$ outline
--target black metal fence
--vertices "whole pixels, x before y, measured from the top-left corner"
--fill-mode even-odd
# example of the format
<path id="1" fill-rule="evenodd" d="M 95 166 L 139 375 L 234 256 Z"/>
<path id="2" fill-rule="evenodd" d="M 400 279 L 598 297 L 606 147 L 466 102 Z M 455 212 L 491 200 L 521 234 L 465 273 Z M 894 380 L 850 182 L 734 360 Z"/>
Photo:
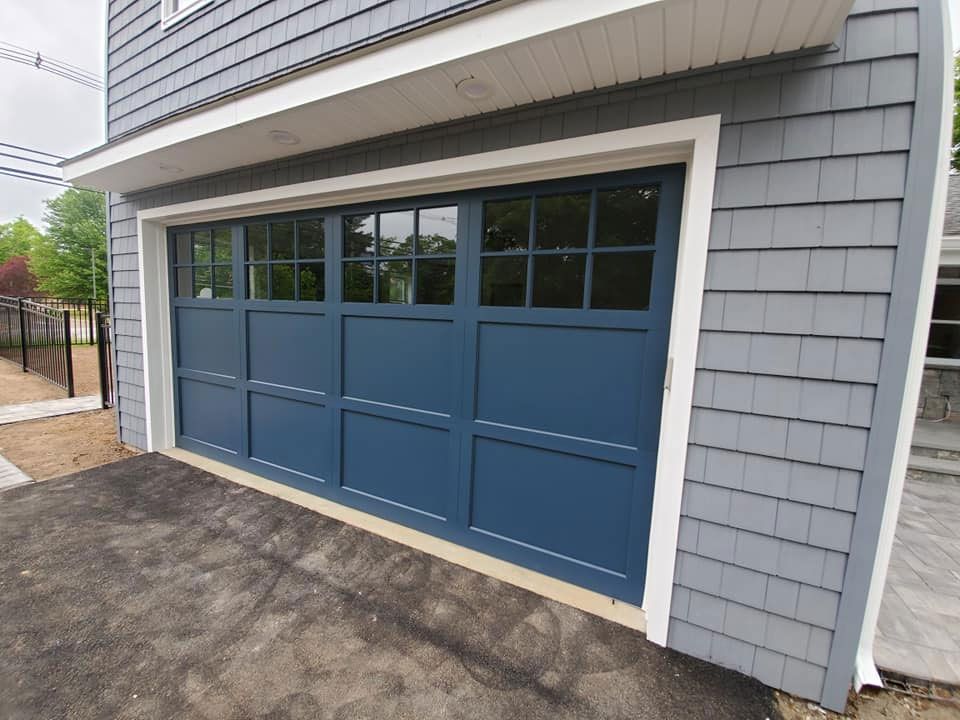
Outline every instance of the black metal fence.
<path id="1" fill-rule="evenodd" d="M 51 308 L 59 310 L 69 310 L 71 317 L 71 337 L 74 344 L 88 344 L 92 345 L 96 343 L 96 314 L 108 311 L 107 299 L 38 297 L 23 297 L 22 299 Z"/>
<path id="2" fill-rule="evenodd" d="M 0 357 L 18 363 L 24 372 L 33 372 L 67 391 L 69 397 L 75 396 L 74 386 L 71 331 L 71 314 L 69 309 L 59 309 L 20 298 L 0 297 Z"/>
<path id="3" fill-rule="evenodd" d="M 103 312 L 97 312 L 96 320 L 98 360 L 101 401 L 103 409 L 113 407 L 115 403 L 112 344 L 112 329 L 111 316 Z"/>

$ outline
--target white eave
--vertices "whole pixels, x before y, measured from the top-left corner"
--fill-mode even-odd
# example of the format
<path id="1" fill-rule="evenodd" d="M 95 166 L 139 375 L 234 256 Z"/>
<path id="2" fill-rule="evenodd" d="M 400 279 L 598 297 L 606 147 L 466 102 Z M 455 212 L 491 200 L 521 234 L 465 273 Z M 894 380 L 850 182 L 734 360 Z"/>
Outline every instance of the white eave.
<path id="1" fill-rule="evenodd" d="M 63 162 L 64 179 L 78 185 L 119 192 L 130 192 L 221 171 L 483 113 L 671 73 L 827 45 L 836 38 L 854 0 L 525 0 L 511 4 L 493 4 L 485 10 L 321 65 L 305 73 L 196 109 Z M 457 82 L 478 77 L 493 92 L 487 99 L 470 101 L 456 93 Z M 287 146 L 270 140 L 270 131 L 291 132 L 300 142 Z"/>

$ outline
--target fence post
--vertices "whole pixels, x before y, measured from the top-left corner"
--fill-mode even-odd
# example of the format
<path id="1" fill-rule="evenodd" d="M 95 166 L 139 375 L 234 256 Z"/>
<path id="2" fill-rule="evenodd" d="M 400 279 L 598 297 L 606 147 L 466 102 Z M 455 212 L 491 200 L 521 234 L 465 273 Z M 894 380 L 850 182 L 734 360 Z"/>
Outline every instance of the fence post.
<path id="1" fill-rule="evenodd" d="M 101 405 L 103 409 L 109 408 L 108 394 L 106 364 L 107 360 L 106 353 L 106 343 L 103 335 L 105 327 L 104 324 L 104 313 L 97 312 L 96 316 L 97 338 L 97 348 Z"/>
<path id="2" fill-rule="evenodd" d="M 66 369 L 67 377 L 67 385 L 68 397 L 72 398 L 75 394 L 73 371 L 70 318 L 70 310 L 63 310 L 63 322 Z"/>
<path id="3" fill-rule="evenodd" d="M 87 319 L 89 331 L 88 344 L 94 344 L 95 342 L 94 334 L 95 320 L 93 312 L 93 300 L 89 298 L 87 300 Z"/>
<path id="4" fill-rule="evenodd" d="M 24 308 L 22 298 L 18 298 L 18 313 L 20 336 L 21 362 L 22 371 L 27 373 L 27 349 L 26 328 Z"/>

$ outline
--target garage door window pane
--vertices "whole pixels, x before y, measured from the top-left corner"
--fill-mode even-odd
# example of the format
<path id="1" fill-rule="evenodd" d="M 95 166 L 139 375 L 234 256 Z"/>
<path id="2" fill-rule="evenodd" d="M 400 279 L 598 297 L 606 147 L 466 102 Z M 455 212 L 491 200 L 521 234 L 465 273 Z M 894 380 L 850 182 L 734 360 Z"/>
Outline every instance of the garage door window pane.
<path id="1" fill-rule="evenodd" d="M 399 255 L 408 256 L 413 254 L 414 222 L 414 214 L 412 210 L 396 212 L 381 213 L 379 219 L 380 255 Z"/>
<path id="2" fill-rule="evenodd" d="M 303 259 L 324 259 L 325 251 L 324 225 L 322 220 L 310 220 L 298 222 L 299 243 L 298 248 L 298 258 Z"/>
<path id="3" fill-rule="evenodd" d="M 343 291 L 344 301 L 351 302 L 373 302 L 373 271 L 374 267 L 372 262 L 351 262 L 343 264 Z"/>
<path id="4" fill-rule="evenodd" d="M 292 260 L 294 257 L 294 227 L 292 222 L 286 223 L 271 223 L 270 236 L 271 260 Z"/>
<path id="5" fill-rule="evenodd" d="M 659 186 L 636 186 L 598 191 L 596 245 L 600 247 L 612 247 L 654 244 L 655 240 L 660 191 Z"/>
<path id="6" fill-rule="evenodd" d="M 193 260 L 194 264 L 202 264 L 211 262 L 211 233 L 208 231 L 199 231 L 193 233 Z"/>
<path id="7" fill-rule="evenodd" d="M 177 233 L 175 237 L 176 253 L 176 263 L 183 265 L 192 263 L 191 250 L 191 233 L 185 232 L 183 233 Z"/>
<path id="8" fill-rule="evenodd" d="M 193 297 L 193 286 L 192 269 L 188 267 L 177 268 L 176 274 L 177 280 L 177 297 Z"/>
<path id="9" fill-rule="evenodd" d="M 523 306 L 525 302 L 525 295 L 527 264 L 527 255 L 516 257 L 485 257 L 482 261 L 481 304 L 491 306 Z"/>
<path id="10" fill-rule="evenodd" d="M 213 289 L 215 298 L 233 298 L 234 294 L 233 287 L 233 272 L 231 267 L 227 266 L 216 266 L 213 270 L 213 279 L 214 277 Z"/>
<path id="11" fill-rule="evenodd" d="M 203 298 L 208 299 L 213 297 L 211 283 L 211 271 L 210 267 L 195 267 L 193 270 L 193 297 L 198 298 Z"/>
<path id="12" fill-rule="evenodd" d="M 258 225 L 249 225 L 246 227 L 247 261 L 261 261 L 267 259 L 267 232 L 266 225 L 260 224 Z"/>
<path id="13" fill-rule="evenodd" d="M 416 303 L 423 304 L 451 305 L 454 301 L 455 271 L 455 261 L 451 259 L 434 259 L 430 260 L 417 260 L 417 284 Z"/>
<path id="14" fill-rule="evenodd" d="M 515 200 L 484 202 L 484 227 L 483 250 L 488 252 L 528 250 L 529 244 L 531 198 L 524 198 Z"/>
<path id="15" fill-rule="evenodd" d="M 408 304 L 412 302 L 412 263 L 408 261 L 390 261 L 379 263 L 379 294 L 378 303 Z"/>
<path id="16" fill-rule="evenodd" d="M 248 267 L 247 273 L 248 277 L 247 286 L 247 294 L 250 299 L 259 299 L 263 300 L 268 299 L 268 265 L 253 265 Z"/>
<path id="17" fill-rule="evenodd" d="M 589 228 L 591 192 L 580 193 L 538 197 L 536 203 L 536 233 L 535 248 L 540 249 L 555 249 L 586 248 Z"/>
<path id="18" fill-rule="evenodd" d="M 294 265 L 290 264 L 271 264 L 271 299 L 276 300 L 295 300 L 294 279 Z"/>
<path id="19" fill-rule="evenodd" d="M 594 258 L 590 307 L 600 309 L 646 310 L 649 306 L 653 257 L 652 251 L 638 253 L 598 253 Z"/>
<path id="20" fill-rule="evenodd" d="M 299 266 L 299 299 L 302 301 L 323 301 L 325 296 L 325 288 L 324 267 L 324 263 L 312 263 Z"/>
<path id="21" fill-rule="evenodd" d="M 456 253 L 458 210 L 456 206 L 420 209 L 418 213 L 418 254 L 452 254 Z"/>
<path id="22" fill-rule="evenodd" d="M 232 259 L 232 231 L 228 228 L 221 228 L 213 231 L 213 241 L 214 263 L 230 263 Z"/>
<path id="23" fill-rule="evenodd" d="M 575 255 L 538 255 L 534 259 L 533 305 L 537 307 L 575 308 L 582 307 L 586 254 Z"/>
<path id="24" fill-rule="evenodd" d="M 344 216 L 344 257 L 351 257 L 372 256 L 374 252 L 374 230 L 375 224 L 374 215 L 369 215 Z"/>

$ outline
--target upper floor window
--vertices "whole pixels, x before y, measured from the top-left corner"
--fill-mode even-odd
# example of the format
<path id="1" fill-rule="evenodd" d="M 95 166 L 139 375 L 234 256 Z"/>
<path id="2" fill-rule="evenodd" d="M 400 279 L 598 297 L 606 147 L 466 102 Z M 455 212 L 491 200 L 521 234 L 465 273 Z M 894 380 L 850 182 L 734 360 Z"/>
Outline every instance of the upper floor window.
<path id="1" fill-rule="evenodd" d="M 162 26 L 166 28 L 176 23 L 202 7 L 210 4 L 215 0 L 160 0 L 162 11 Z"/>

